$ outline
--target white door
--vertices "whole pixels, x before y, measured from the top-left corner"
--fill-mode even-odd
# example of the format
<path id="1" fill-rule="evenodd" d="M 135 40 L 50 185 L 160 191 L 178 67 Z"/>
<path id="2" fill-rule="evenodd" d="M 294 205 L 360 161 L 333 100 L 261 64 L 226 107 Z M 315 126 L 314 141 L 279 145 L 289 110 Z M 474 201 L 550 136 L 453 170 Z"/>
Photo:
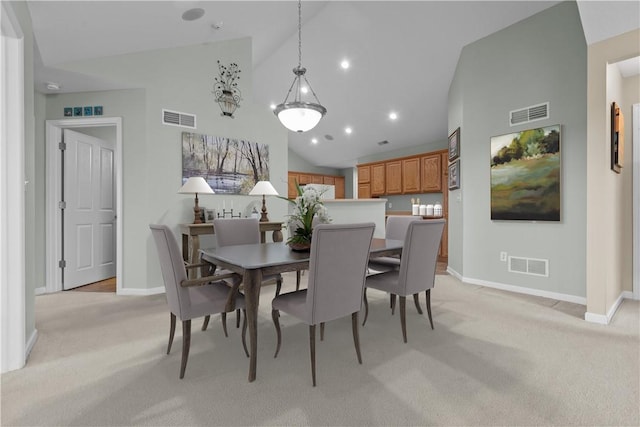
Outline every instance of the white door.
<path id="1" fill-rule="evenodd" d="M 116 220 L 114 166 L 114 144 L 110 142 L 70 130 L 65 128 L 63 141 L 66 145 L 63 164 L 64 190 L 63 198 L 66 203 L 63 216 L 63 252 L 66 263 L 63 276 L 63 289 L 67 290 L 115 276 L 116 258 Z"/>

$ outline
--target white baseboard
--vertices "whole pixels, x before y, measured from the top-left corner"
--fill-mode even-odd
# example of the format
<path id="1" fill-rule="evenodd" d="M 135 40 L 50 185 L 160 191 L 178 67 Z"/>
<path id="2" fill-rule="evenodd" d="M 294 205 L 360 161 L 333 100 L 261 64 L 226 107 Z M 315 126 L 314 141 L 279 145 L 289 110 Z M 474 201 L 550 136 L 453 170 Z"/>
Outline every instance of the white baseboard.
<path id="1" fill-rule="evenodd" d="M 35 288 L 34 293 L 35 296 L 42 295 L 47 293 L 46 290 L 46 286 L 42 286 L 42 287 Z"/>
<path id="2" fill-rule="evenodd" d="M 463 279 L 462 275 L 449 266 L 447 266 L 447 273 L 448 273 L 453 276 L 459 280 L 463 281 Z"/>
<path id="3" fill-rule="evenodd" d="M 117 295 L 122 296 L 145 296 L 161 294 L 165 293 L 165 289 L 163 285 L 159 287 L 144 289 L 138 289 L 130 288 L 118 289 Z"/>
<path id="4" fill-rule="evenodd" d="M 34 330 L 28 340 L 27 340 L 25 352 L 25 361 L 28 360 L 29 356 L 37 341 L 38 337 L 38 331 L 39 330 L 35 329 Z"/>
<path id="5" fill-rule="evenodd" d="M 633 299 L 633 292 L 629 291 L 623 291 L 616 300 L 613 304 L 608 311 L 606 315 L 597 314 L 589 312 L 585 313 L 585 320 L 590 322 L 599 324 L 608 325 L 618 309 L 624 299 Z"/>
<path id="6" fill-rule="evenodd" d="M 498 289 L 518 293 L 548 298 L 577 304 L 586 305 L 586 297 L 582 297 L 573 295 L 565 294 L 537 289 L 511 285 L 501 283 L 466 277 L 462 277 L 462 282 Z"/>

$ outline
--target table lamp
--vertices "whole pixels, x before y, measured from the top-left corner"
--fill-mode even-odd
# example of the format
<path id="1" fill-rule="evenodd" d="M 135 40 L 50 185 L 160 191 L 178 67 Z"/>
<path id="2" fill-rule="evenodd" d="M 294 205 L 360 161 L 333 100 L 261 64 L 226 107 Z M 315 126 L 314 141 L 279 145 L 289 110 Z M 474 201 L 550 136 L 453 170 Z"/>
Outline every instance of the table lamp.
<path id="1" fill-rule="evenodd" d="M 265 195 L 279 195 L 273 186 L 269 181 L 258 181 L 254 187 L 249 193 L 249 195 L 262 195 L 262 211 L 261 215 L 260 222 L 268 222 L 267 210 L 265 200 Z"/>
<path id="2" fill-rule="evenodd" d="M 194 219 L 194 224 L 198 224 L 202 223 L 201 216 L 201 210 L 198 203 L 198 193 L 205 194 L 214 194 L 214 192 L 204 178 L 200 177 L 190 177 L 179 190 L 178 193 L 183 194 L 195 194 Z"/>

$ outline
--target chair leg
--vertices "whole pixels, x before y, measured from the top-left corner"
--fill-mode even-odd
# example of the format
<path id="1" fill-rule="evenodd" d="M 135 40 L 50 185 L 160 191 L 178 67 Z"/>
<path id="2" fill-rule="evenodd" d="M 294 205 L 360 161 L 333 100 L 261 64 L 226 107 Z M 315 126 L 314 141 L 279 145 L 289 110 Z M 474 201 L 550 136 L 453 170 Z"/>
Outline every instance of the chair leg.
<path id="1" fill-rule="evenodd" d="M 434 327 L 432 319 L 431 307 L 430 300 L 430 289 L 427 289 L 425 293 L 426 293 L 426 303 L 429 321 L 430 321 L 431 328 L 433 331 Z"/>
<path id="2" fill-rule="evenodd" d="M 176 318 L 175 314 L 171 313 L 170 314 L 170 332 L 168 345 L 167 350 L 167 354 L 169 354 L 171 349 L 173 340 L 174 338 L 176 323 Z"/>
<path id="3" fill-rule="evenodd" d="M 201 329 L 202 331 L 206 331 L 209 323 L 210 317 L 210 315 L 206 315 L 204 319 L 203 324 Z"/>
<path id="4" fill-rule="evenodd" d="M 226 320 L 226 313 L 222 311 L 221 316 L 222 324 L 225 337 L 228 337 L 227 327 Z"/>
<path id="5" fill-rule="evenodd" d="M 363 300 L 365 308 L 365 314 L 362 326 L 364 326 L 367 320 L 368 316 L 368 302 L 366 294 L 366 287 L 365 287 L 363 295 Z"/>
<path id="6" fill-rule="evenodd" d="M 272 310 L 272 318 L 276 329 L 277 335 L 277 347 L 274 356 L 274 358 L 276 358 L 279 352 L 281 344 L 281 331 L 279 321 L 279 310 Z"/>
<path id="7" fill-rule="evenodd" d="M 400 307 L 401 325 L 403 336 L 404 342 L 407 343 L 406 322 L 406 297 L 404 296 L 400 296 Z"/>
<path id="8" fill-rule="evenodd" d="M 316 386 L 316 382 L 315 351 L 315 325 L 310 325 L 309 328 L 310 350 L 312 376 L 313 386 L 315 387 Z"/>
<path id="9" fill-rule="evenodd" d="M 276 297 L 280 295 L 282 283 L 282 280 L 280 279 L 279 278 L 276 282 L 276 291 L 275 295 Z"/>
<path id="10" fill-rule="evenodd" d="M 352 328 L 354 343 L 356 350 L 358 360 L 359 364 L 362 364 L 362 361 L 360 348 L 358 328 L 358 312 L 354 312 L 353 314 L 352 312 Z"/>
<path id="11" fill-rule="evenodd" d="M 325 324 L 323 321 L 320 325 L 320 340 L 323 341 L 324 337 L 324 328 Z"/>
<path id="12" fill-rule="evenodd" d="M 394 315 L 395 311 L 396 301 L 396 295 L 394 294 L 390 294 L 391 302 L 392 315 Z"/>
<path id="13" fill-rule="evenodd" d="M 302 271 L 298 270 L 296 272 L 296 291 L 298 291 L 300 286 L 301 278 L 301 272 Z"/>
<path id="14" fill-rule="evenodd" d="M 246 311 L 247 310 L 243 309 L 243 316 L 242 337 L 242 341 L 245 353 L 247 357 L 250 357 L 247 347 L 246 340 L 247 322 Z"/>
<path id="15" fill-rule="evenodd" d="M 240 326 L 240 309 L 236 309 L 236 328 L 239 328 Z"/>
<path id="16" fill-rule="evenodd" d="M 413 295 L 415 305 L 418 312 L 421 315 L 424 313 L 422 312 L 419 300 L 419 293 L 417 293 Z"/>
<path id="17" fill-rule="evenodd" d="M 191 333 L 191 320 L 187 320 L 182 322 L 183 334 L 183 339 L 182 356 L 180 374 L 180 379 L 183 379 L 185 372 L 188 358 L 189 354 Z"/>

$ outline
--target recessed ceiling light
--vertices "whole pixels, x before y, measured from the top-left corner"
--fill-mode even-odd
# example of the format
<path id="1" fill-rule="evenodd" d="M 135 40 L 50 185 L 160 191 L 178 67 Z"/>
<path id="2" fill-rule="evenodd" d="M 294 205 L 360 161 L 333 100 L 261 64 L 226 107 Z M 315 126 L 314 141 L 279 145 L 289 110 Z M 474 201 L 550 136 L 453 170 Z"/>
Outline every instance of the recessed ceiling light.
<path id="1" fill-rule="evenodd" d="M 340 65 L 342 69 L 348 69 L 350 66 L 350 64 L 348 60 L 343 60 Z"/>
<path id="2" fill-rule="evenodd" d="M 182 19 L 186 21 L 193 21 L 198 19 L 202 17 L 205 13 L 204 9 L 200 8 L 195 8 L 185 11 L 182 15 Z"/>
<path id="3" fill-rule="evenodd" d="M 60 90 L 61 86 L 59 83 L 51 82 L 46 82 L 45 85 L 46 89 L 56 91 Z"/>
<path id="4" fill-rule="evenodd" d="M 396 120 L 397 118 L 397 113 L 393 112 L 389 113 L 389 118 L 392 120 Z"/>
<path id="5" fill-rule="evenodd" d="M 346 127 L 345 129 L 345 133 L 350 134 L 352 133 L 352 128 L 350 127 Z"/>
<path id="6" fill-rule="evenodd" d="M 271 109 L 274 110 L 275 110 L 276 106 L 277 107 L 275 103 L 271 103 L 270 106 Z"/>
<path id="7" fill-rule="evenodd" d="M 317 144 L 318 143 L 318 139 L 316 138 L 312 138 L 311 141 L 313 144 Z"/>

